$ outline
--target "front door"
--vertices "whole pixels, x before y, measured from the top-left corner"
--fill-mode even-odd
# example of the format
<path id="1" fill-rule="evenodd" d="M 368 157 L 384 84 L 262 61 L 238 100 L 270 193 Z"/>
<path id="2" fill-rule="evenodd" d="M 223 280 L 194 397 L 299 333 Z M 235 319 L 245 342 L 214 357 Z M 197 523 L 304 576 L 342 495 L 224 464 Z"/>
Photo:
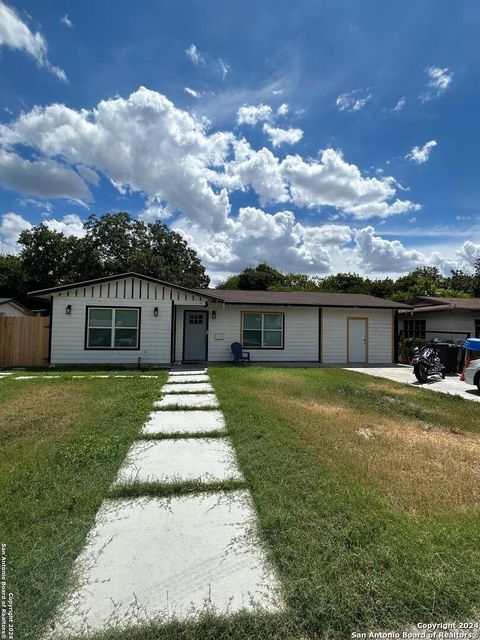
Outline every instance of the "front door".
<path id="1" fill-rule="evenodd" d="M 348 318 L 348 363 L 365 363 L 368 361 L 367 342 L 367 318 Z"/>
<path id="2" fill-rule="evenodd" d="M 207 358 L 207 329 L 208 313 L 205 311 L 184 311 L 184 334 L 183 357 L 183 361 L 188 361 L 192 362 L 205 361 Z"/>

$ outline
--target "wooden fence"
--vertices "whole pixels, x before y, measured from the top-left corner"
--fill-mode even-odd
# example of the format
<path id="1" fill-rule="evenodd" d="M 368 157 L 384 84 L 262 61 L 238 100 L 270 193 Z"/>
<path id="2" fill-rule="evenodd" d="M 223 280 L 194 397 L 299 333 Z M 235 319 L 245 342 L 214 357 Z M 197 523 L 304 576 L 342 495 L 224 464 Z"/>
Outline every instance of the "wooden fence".
<path id="1" fill-rule="evenodd" d="M 0 367 L 25 366 L 44 366 L 48 364 L 49 341 L 50 318 L 37 316 L 25 317 L 0 317 Z"/>

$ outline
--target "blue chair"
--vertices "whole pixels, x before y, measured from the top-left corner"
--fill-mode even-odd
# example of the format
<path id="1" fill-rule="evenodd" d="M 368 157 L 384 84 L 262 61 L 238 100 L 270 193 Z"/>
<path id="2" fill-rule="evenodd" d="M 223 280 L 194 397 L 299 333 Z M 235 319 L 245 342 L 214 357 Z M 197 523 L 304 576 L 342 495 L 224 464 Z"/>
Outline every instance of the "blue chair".
<path id="1" fill-rule="evenodd" d="M 243 350 L 242 346 L 239 342 L 235 342 L 231 344 L 231 349 L 233 354 L 234 360 L 234 365 L 240 364 L 244 365 L 246 363 L 250 364 L 250 353 Z"/>

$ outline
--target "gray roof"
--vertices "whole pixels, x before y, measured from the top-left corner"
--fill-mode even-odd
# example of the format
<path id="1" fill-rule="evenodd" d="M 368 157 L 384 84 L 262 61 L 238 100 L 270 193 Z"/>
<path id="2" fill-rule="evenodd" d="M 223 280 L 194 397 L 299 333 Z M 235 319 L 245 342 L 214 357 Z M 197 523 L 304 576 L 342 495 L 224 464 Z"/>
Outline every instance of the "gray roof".
<path id="1" fill-rule="evenodd" d="M 379 308 L 390 309 L 410 309 L 410 306 L 364 294 L 336 293 L 291 291 L 267 291 L 212 289 L 196 289 L 197 293 L 208 292 L 222 299 L 225 303 L 232 304 L 282 305 L 294 306 L 337 307 Z"/>
<path id="2" fill-rule="evenodd" d="M 455 310 L 464 311 L 476 311 L 480 312 L 480 298 L 455 298 L 435 296 L 417 296 L 416 302 L 412 311 L 415 313 L 420 313 L 441 311 L 442 312 Z"/>

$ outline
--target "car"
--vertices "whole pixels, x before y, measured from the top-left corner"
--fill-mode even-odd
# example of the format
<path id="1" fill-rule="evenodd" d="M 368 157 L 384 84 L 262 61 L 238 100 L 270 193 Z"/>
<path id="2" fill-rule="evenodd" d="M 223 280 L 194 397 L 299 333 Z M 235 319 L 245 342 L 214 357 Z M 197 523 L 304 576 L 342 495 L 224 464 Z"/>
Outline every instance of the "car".
<path id="1" fill-rule="evenodd" d="M 467 384 L 476 385 L 480 392 L 480 358 L 478 359 L 470 361 L 472 362 L 468 366 L 465 371 L 465 381 Z"/>

